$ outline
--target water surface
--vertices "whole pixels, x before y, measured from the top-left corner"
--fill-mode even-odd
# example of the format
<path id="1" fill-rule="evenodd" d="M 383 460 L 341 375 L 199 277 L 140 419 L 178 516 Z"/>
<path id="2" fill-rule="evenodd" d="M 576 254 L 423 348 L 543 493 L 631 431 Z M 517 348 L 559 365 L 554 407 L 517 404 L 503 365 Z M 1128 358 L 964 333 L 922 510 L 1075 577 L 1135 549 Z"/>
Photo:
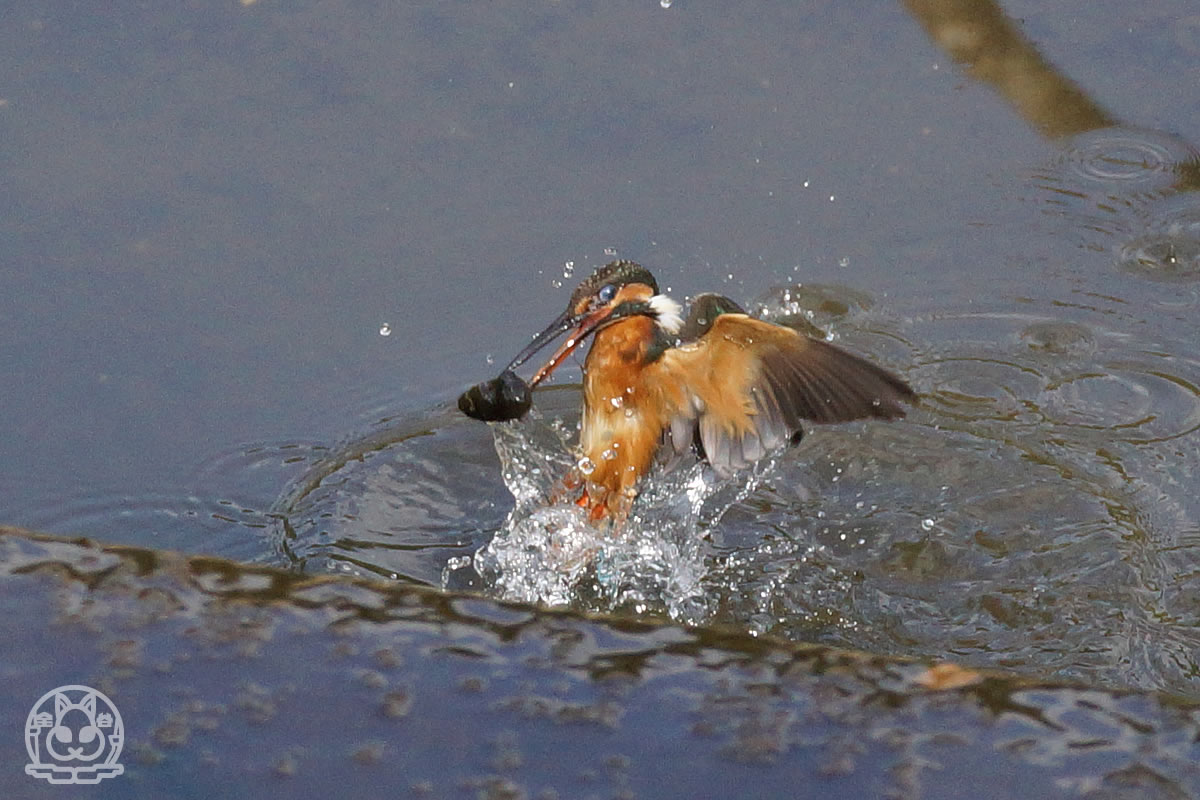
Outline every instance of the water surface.
<path id="1" fill-rule="evenodd" d="M 820 430 L 778 460 L 747 495 L 682 539 L 690 586 L 650 583 L 639 600 L 587 590 L 566 599 L 581 608 L 638 613 L 889 653 L 939 657 L 1097 683 L 1195 693 L 1197 500 L 1197 177 L 1194 9 L 1168 0 L 1141 8 L 1008 6 L 963 21 L 956 3 L 762 5 L 736 15 L 717 3 L 413 5 L 261 2 L 213 7 L 20 6 L 0 23 L 3 198 L 0 202 L 0 327 L 7 370 L 0 397 L 8 423 L 0 440 L 3 521 L 53 532 L 286 566 L 507 593 L 511 590 L 462 566 L 500 532 L 512 505 L 491 433 L 448 409 L 459 389 L 489 375 L 562 307 L 572 281 L 617 254 L 644 262 L 677 297 L 717 289 L 778 319 L 801 316 L 909 379 L 924 399 L 906 422 Z M 571 389 L 548 394 L 543 424 L 573 425 Z"/>

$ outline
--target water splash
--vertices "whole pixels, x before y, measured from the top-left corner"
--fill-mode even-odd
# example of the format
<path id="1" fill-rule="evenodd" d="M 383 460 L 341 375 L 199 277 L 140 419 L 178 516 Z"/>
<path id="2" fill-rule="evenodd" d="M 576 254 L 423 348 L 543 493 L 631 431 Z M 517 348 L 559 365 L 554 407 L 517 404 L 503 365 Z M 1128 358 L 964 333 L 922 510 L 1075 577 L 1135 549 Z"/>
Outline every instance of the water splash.
<path id="1" fill-rule="evenodd" d="M 729 507 L 747 497 L 772 468 L 771 458 L 740 474 L 720 481 L 707 466 L 693 459 L 668 472 L 656 470 L 646 477 L 628 520 L 617 532 L 590 520 L 587 511 L 574 503 L 574 493 L 561 491 L 560 480 L 576 462 L 562 421 L 547 423 L 534 412 L 524 421 L 491 426 L 505 482 L 515 499 L 515 506 L 497 535 L 477 552 L 472 565 L 490 591 L 505 599 L 608 611 L 622 609 L 641 614 L 656 613 L 693 625 L 711 617 L 705 583 L 713 550 L 705 535 Z"/>

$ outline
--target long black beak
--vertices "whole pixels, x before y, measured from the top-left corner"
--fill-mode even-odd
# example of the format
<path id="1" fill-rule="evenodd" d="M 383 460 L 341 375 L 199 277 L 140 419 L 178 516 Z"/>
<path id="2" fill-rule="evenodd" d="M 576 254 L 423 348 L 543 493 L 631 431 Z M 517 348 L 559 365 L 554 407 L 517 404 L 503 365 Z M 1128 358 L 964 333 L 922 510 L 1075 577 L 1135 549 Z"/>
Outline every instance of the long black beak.
<path id="1" fill-rule="evenodd" d="M 535 337 L 510 363 L 506 369 L 511 371 L 522 365 L 538 352 L 548 345 L 559 336 L 572 328 L 577 323 L 577 318 L 567 309 L 544 330 Z"/>
<path id="2" fill-rule="evenodd" d="M 564 333 L 573 331 L 568 338 L 555 352 L 547 363 L 538 370 L 528 384 L 531 388 L 537 385 L 552 373 L 578 345 L 614 314 L 614 307 L 607 306 L 587 313 L 575 315 L 568 309 L 535 338 L 509 365 L 508 370 L 513 370 L 527 361 L 533 355 Z"/>

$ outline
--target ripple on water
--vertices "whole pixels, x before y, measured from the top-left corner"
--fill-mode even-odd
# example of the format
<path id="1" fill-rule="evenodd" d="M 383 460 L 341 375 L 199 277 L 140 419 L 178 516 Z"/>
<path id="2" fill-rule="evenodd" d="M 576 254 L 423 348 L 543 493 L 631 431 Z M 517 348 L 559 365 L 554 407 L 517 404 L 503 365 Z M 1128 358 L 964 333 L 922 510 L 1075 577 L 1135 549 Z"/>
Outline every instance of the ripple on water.
<path id="1" fill-rule="evenodd" d="M 1141 233 L 1116 248 L 1116 263 L 1122 271 L 1135 276 L 1166 283 L 1189 283 L 1200 279 L 1200 203 L 1194 195 L 1185 195 L 1165 204 L 1149 216 Z"/>
<path id="2" fill-rule="evenodd" d="M 1140 236 L 1141 220 L 1148 208 L 1163 197 L 1182 191 L 1194 183 L 1200 151 L 1182 139 L 1162 132 L 1136 128 L 1114 127 L 1086 132 L 1064 142 L 1056 158 L 1032 175 L 1031 179 L 1049 216 L 1062 218 L 1069 225 L 1064 234 L 1072 239 L 1081 237 L 1087 249 L 1107 249 L 1114 246 L 1114 241 L 1128 242 L 1131 236 Z M 1136 261 L 1140 258 L 1155 261 L 1165 257 L 1155 235 L 1162 231 L 1152 228 L 1145 240 L 1131 245 L 1117 244 L 1118 250 L 1129 250 L 1118 258 Z"/>
<path id="3" fill-rule="evenodd" d="M 1200 423 L 1199 390 L 1193 381 L 1200 377 L 1193 364 L 1186 371 L 1190 376 L 1184 376 L 1176 363 L 1174 372 L 1156 371 L 1171 368 L 1169 361 L 1162 364 L 1140 363 L 1128 365 L 1108 364 L 1106 372 L 1075 375 L 1046 388 L 1044 404 L 1047 417 L 1058 425 L 1082 427 L 1107 432 L 1117 439 L 1129 442 L 1163 441 L 1193 433 Z"/>
<path id="4" fill-rule="evenodd" d="M 1029 399 L 1040 392 L 1045 383 L 1045 377 L 1033 367 L 999 359 L 976 356 L 955 357 L 951 355 L 928 361 L 922 372 L 936 375 L 936 388 L 929 397 L 930 401 L 939 405 L 944 413 L 963 419 L 1036 422 L 1039 418 L 1036 407 Z"/>
<path id="5" fill-rule="evenodd" d="M 499 468 L 485 428 L 453 411 L 439 410 L 389 422 L 385 427 L 334 448 L 293 481 L 272 508 L 277 556 L 287 566 L 309 572 L 327 572 L 405 580 L 436 585 L 448 560 L 468 557 L 501 521 L 511 501 L 495 479 Z"/>
<path id="6" fill-rule="evenodd" d="M 927 356 L 920 370 L 926 382 L 935 387 L 927 398 L 950 418 L 967 422 L 1020 423 L 1036 427 L 1043 436 L 1090 442 L 1095 434 L 1130 443 L 1163 441 L 1193 433 L 1200 424 L 1200 362 L 1168 352 L 1138 350 L 1126 335 L 1065 320 L 1038 319 L 1024 314 L 944 315 L 932 323 L 958 329 Z"/>
<path id="7" fill-rule="evenodd" d="M 277 524 L 269 510 L 277 495 L 281 484 L 326 454 L 322 445 L 305 442 L 243 444 L 205 460 L 184 483 L 181 491 L 134 494 L 126 492 L 108 493 L 91 489 L 73 496 L 21 492 L 30 499 L 28 509 L 7 508 L 4 522 L 43 531 L 69 535 L 83 535 L 100 540 L 195 553 L 208 553 L 246 561 L 264 561 L 273 551 L 271 537 L 263 534 Z"/>
<path id="8" fill-rule="evenodd" d="M 927 351 L 908 375 L 922 393 L 922 406 L 901 425 L 840 426 L 815 430 L 746 504 L 728 514 L 714 540 L 722 553 L 707 580 L 716 620 L 778 635 L 892 653 L 956 654 L 967 661 L 1121 684 L 1192 688 L 1198 664 L 1192 627 L 1200 622 L 1194 602 L 1180 589 L 1194 562 L 1178 555 L 1187 531 L 1196 529 L 1200 508 L 1186 478 L 1200 472 L 1200 453 L 1188 444 L 1200 421 L 1200 362 L 1168 353 L 1143 350 L 1135 338 L 1102 325 L 1008 312 L 945 315 L 909 323 L 903 336 Z M 1187 353 L 1186 342 L 1163 349 Z"/>
<path id="9" fill-rule="evenodd" d="M 211 553 L 246 561 L 261 560 L 270 549 L 269 539 L 264 535 L 275 523 L 265 509 L 270 501 L 248 499 L 242 494 L 237 500 L 166 494 L 88 494 L 76 497 L 46 497 L 38 508 L 8 516 L 4 523 L 57 534 L 86 536 L 98 540 L 195 553 Z"/>
<path id="10" fill-rule="evenodd" d="M 1168 188 L 1175 183 L 1180 165 L 1200 158 L 1200 152 L 1183 139 L 1159 131 L 1124 127 L 1116 127 L 1089 131 L 1072 138 L 1064 144 L 1058 160 L 1061 165 L 1087 184 L 1101 184 L 1115 191 L 1136 191 L 1153 192 Z"/>
<path id="11" fill-rule="evenodd" d="M 1011 627 L 1016 619 L 1030 620 L 1022 634 L 1047 640 L 1066 636 L 1080 652 L 1087 647 L 1078 636 L 1095 637 L 1096 649 L 1064 674 L 1086 675 L 1103 668 L 1104 636 L 1113 636 L 1125 668 L 1111 668 L 1110 679 L 1153 685 L 1181 685 L 1196 659 L 1186 652 L 1130 652 L 1131 648 L 1159 648 L 1148 639 L 1172 643 L 1180 632 L 1162 620 L 1175 619 L 1184 597 L 1172 587 L 1181 584 L 1172 562 L 1182 536 L 1198 525 L 1200 506 L 1189 486 L 1200 471 L 1200 453 L 1190 444 L 1200 426 L 1200 362 L 1192 358 L 1190 342 L 1156 341 L 1153 345 L 1106 325 L 1114 318 L 1111 307 L 1091 325 L 1011 314 L 973 314 L 915 326 L 933 344 L 921 374 L 944 410 L 939 426 L 953 435 L 966 434 L 994 439 L 993 457 L 1017 453 L 1033 483 L 1014 486 L 1007 469 L 991 476 L 978 469 L 972 481 L 997 490 L 993 501 L 982 496 L 965 504 L 988 512 L 980 521 L 979 546 L 1009 555 L 1027 530 L 1031 540 L 1026 570 L 1047 553 L 1055 554 L 1033 585 L 999 583 L 985 611 L 993 621 Z M 988 362 L 992 393 L 979 392 L 971 403 L 944 392 L 942 366 L 958 351 Z M 1135 645 L 1122 638 L 1129 623 L 1160 631 Z M 1066 631 L 1058 614 L 1066 609 L 1095 628 Z M 960 530 L 962 505 L 932 515 Z M 1024 414 L 1003 418 L 1017 397 Z M 990 649 L 1009 638 L 999 635 L 986 641 Z M 1069 658 L 1039 652 L 1034 658 L 1052 660 Z M 951 370 L 951 388 L 962 377 Z M 1181 614 L 1196 624 L 1194 612 Z M 1089 589 L 1067 586 L 1073 580 Z"/>

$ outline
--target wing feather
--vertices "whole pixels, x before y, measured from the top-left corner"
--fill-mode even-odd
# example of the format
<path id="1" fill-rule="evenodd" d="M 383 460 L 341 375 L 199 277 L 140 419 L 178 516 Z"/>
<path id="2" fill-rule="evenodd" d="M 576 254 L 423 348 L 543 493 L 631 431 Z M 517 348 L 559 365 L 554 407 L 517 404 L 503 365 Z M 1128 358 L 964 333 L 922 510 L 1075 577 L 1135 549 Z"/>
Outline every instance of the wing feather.
<path id="1" fill-rule="evenodd" d="M 803 421 L 834 423 L 866 418 L 894 419 L 905 415 L 904 404 L 916 398 L 911 388 L 900 378 L 868 361 L 831 344 L 805 336 L 793 330 L 729 311 L 712 314 L 716 301 L 708 301 L 699 338 L 667 351 L 655 366 L 664 371 L 663 379 L 683 388 L 667 406 L 664 424 L 670 427 L 669 445 L 678 454 L 692 444 L 685 430 L 698 431 L 704 453 L 716 471 L 722 475 L 755 462 L 799 433 Z"/>

